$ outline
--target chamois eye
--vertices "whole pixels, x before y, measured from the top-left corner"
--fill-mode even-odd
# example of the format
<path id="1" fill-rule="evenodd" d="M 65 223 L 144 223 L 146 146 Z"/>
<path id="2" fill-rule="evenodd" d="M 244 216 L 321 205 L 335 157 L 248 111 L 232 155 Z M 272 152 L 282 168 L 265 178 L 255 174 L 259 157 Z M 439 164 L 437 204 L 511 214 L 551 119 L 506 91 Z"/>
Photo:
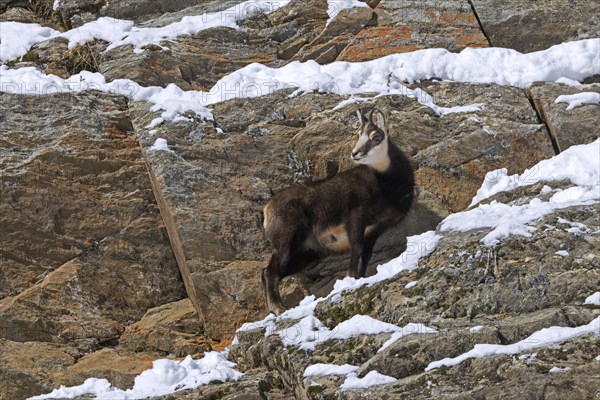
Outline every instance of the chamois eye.
<path id="1" fill-rule="evenodd" d="M 379 132 L 375 130 L 374 130 L 369 133 L 369 139 L 375 141 L 379 140 L 380 138 Z"/>

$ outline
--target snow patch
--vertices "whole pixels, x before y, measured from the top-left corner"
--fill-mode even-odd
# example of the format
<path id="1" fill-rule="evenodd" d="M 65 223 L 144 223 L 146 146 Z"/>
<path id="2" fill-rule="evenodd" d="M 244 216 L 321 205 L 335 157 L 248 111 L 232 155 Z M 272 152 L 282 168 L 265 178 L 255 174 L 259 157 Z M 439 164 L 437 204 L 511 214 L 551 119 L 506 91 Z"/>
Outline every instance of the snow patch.
<path id="1" fill-rule="evenodd" d="M 482 330 L 483 328 L 484 330 L 484 326 L 478 325 L 480 326 L 475 326 L 470 328 L 469 331 L 470 332 L 477 332 Z"/>
<path id="2" fill-rule="evenodd" d="M 342 322 L 332 329 L 328 329 L 324 324 L 311 313 L 292 326 L 278 331 L 272 329 L 267 329 L 265 336 L 276 334 L 281 338 L 282 342 L 285 347 L 293 346 L 306 351 L 314 351 L 316 346 L 329 340 L 342 340 L 361 335 L 375 335 L 383 333 L 392 333 L 391 338 L 387 340 L 379 351 L 380 352 L 402 337 L 414 333 L 437 333 L 436 329 L 428 327 L 422 324 L 409 323 L 405 327 L 401 328 L 394 324 L 386 323 L 365 315 L 356 315 L 348 320 Z M 238 332 L 249 329 L 249 326 L 243 326 Z"/>
<path id="3" fill-rule="evenodd" d="M 162 138 L 157 138 L 153 145 L 147 150 L 150 151 L 159 151 L 174 152 L 168 146 L 168 144 L 166 140 Z"/>
<path id="4" fill-rule="evenodd" d="M 327 328 L 321 321 L 314 316 L 310 315 L 303 318 L 297 323 L 290 327 L 276 332 L 285 347 L 293 346 L 303 350 L 312 351 L 316 348 L 317 345 L 326 341 L 332 336 L 332 331 Z"/>
<path id="5" fill-rule="evenodd" d="M 520 174 L 508 176 L 506 167 L 487 173 L 483 184 L 469 206 L 474 206 L 481 201 L 501 192 L 513 190 L 519 187 L 531 185 L 543 181 L 552 181 L 569 180 L 579 186 L 596 186 L 600 179 L 600 165 L 598 157 L 600 150 L 600 139 L 589 144 L 573 146 L 550 159 L 544 160 Z"/>
<path id="6" fill-rule="evenodd" d="M 354 290 L 362 286 L 371 286 L 379 282 L 390 279 L 404 271 L 409 272 L 418 267 L 418 263 L 420 259 L 429 255 L 434 251 L 442 237 L 441 235 L 437 235 L 434 231 L 430 231 L 417 235 L 411 236 L 407 238 L 407 248 L 400 256 L 388 262 L 377 267 L 377 273 L 370 277 L 356 279 L 351 277 L 347 277 L 341 280 L 337 280 L 334 285 L 334 289 L 328 297 L 345 291 Z"/>
<path id="7" fill-rule="evenodd" d="M 405 285 L 405 289 L 408 289 L 413 287 L 417 285 L 418 281 L 412 281 L 410 282 Z"/>
<path id="8" fill-rule="evenodd" d="M 437 361 L 432 362 L 424 369 L 427 371 L 444 366 L 454 366 L 467 359 L 488 356 L 504 354 L 515 354 L 525 352 L 537 348 L 559 343 L 581 335 L 592 333 L 597 333 L 600 329 L 600 317 L 597 317 L 588 324 L 574 328 L 568 327 L 560 327 L 556 326 L 542 329 L 536 332 L 527 338 L 516 343 L 507 345 L 487 344 L 476 344 L 473 349 L 454 358 L 447 358 Z"/>
<path id="9" fill-rule="evenodd" d="M 340 61 L 321 66 L 313 60 L 302 62 L 296 61 L 279 68 L 271 68 L 258 63 L 251 64 L 221 79 L 214 87 L 220 88 L 221 101 L 237 96 L 230 92 L 235 88 L 245 89 L 248 97 L 263 95 L 282 88 L 297 88 L 296 94 L 317 91 L 351 96 L 363 93 L 373 93 L 390 94 L 408 92 L 399 82 L 414 82 L 434 77 L 457 82 L 482 83 L 494 83 L 522 87 L 528 87 L 533 81 L 554 81 L 562 77 L 577 79 L 600 73 L 600 39 L 588 39 L 560 44 L 543 51 L 522 54 L 514 50 L 499 48 L 468 48 L 458 53 L 452 53 L 444 49 L 428 49 L 386 56 L 375 60 L 353 63 Z M 429 101 L 427 95 L 417 91 L 412 92 L 419 98 L 425 103 Z M 471 112 L 477 109 L 472 105 Z"/>
<path id="10" fill-rule="evenodd" d="M 566 110 L 571 110 L 577 107 L 588 104 L 591 105 L 600 105 L 600 93 L 590 92 L 582 92 L 577 94 L 569 95 L 561 95 L 555 99 L 554 103 L 568 103 Z"/>
<path id="11" fill-rule="evenodd" d="M 156 86 L 143 87 L 128 79 L 117 79 L 107 84 L 102 74 L 83 71 L 66 79 L 51 74 L 47 75 L 32 67 L 10 69 L 3 65 L 0 68 L 0 91 L 16 94 L 33 95 L 42 95 L 58 93 L 76 93 L 93 90 L 122 95 L 136 101 L 146 101 L 152 103 L 151 111 L 162 111 L 161 116 L 153 120 L 146 128 L 151 129 L 164 121 L 172 121 L 186 112 L 192 112 L 202 119 L 213 120 L 212 112 L 204 105 L 206 93 L 195 91 L 184 91 L 174 84 L 170 84 L 164 88 Z"/>
<path id="12" fill-rule="evenodd" d="M 333 375 L 340 376 L 345 376 L 349 374 L 357 371 L 359 367 L 346 364 L 342 365 L 328 364 L 319 363 L 317 364 L 309 365 L 305 370 L 302 377 L 321 376 Z"/>
<path id="13" fill-rule="evenodd" d="M 524 362 L 528 365 L 529 365 L 537 361 L 538 361 L 536 352 L 532 353 L 526 354 L 523 354 L 518 357 L 520 360 L 524 360 Z"/>
<path id="14" fill-rule="evenodd" d="M 544 180 L 550 181 L 567 179 L 578 185 L 556 192 L 547 202 L 534 197 L 528 204 L 518 205 L 509 205 L 493 201 L 488 204 L 481 204 L 473 209 L 449 215 L 440 225 L 441 231 L 467 231 L 487 228 L 492 230 L 481 240 L 487 246 L 492 246 L 510 235 L 516 235 L 531 237 L 534 229 L 528 224 L 558 209 L 597 203 L 600 198 L 600 164 L 597 156 L 600 152 L 600 138 L 587 145 L 574 146 L 548 160 L 544 160 L 522 174 L 508 177 L 505 169 L 497 170 L 486 175 L 486 180 L 471 203 L 474 204 L 504 190 L 510 190 Z M 486 184 L 490 178 L 494 176 L 494 183 Z"/>
<path id="15" fill-rule="evenodd" d="M 588 304 L 593 305 L 600 306 L 600 292 L 595 292 L 595 293 L 589 296 L 585 299 L 584 304 Z"/>
<path id="16" fill-rule="evenodd" d="M 351 319 L 344 321 L 331 330 L 324 326 L 321 321 L 312 315 L 303 318 L 296 324 L 288 328 L 275 332 L 281 339 L 285 347 L 293 346 L 303 350 L 312 351 L 316 348 L 316 346 L 329 340 L 342 340 L 361 335 L 374 335 L 382 333 L 386 333 L 397 332 L 401 330 L 398 326 L 380 321 L 364 315 L 355 315 Z"/>
<path id="17" fill-rule="evenodd" d="M 417 333 L 424 334 L 437 333 L 438 331 L 434 328 L 429 327 L 424 325 L 420 323 L 410 323 L 405 326 L 399 330 L 394 332 L 390 338 L 386 341 L 378 351 L 378 353 L 383 351 L 394 343 L 402 337 Z"/>
<path id="18" fill-rule="evenodd" d="M 103 40 L 109 43 L 108 50 L 125 45 L 131 45 L 136 53 L 144 52 L 141 47 L 152 44 L 161 47 L 161 42 L 172 40 L 183 35 L 193 35 L 203 30 L 218 27 L 227 27 L 239 30 L 238 22 L 260 13 L 270 13 L 288 4 L 290 0 L 250 0 L 235 5 L 220 12 L 208 13 L 192 16 L 185 16 L 181 20 L 162 27 L 153 28 L 135 27 L 133 21 L 119 19 L 108 17 L 103 17 L 63 33 L 47 28 L 43 28 L 36 24 L 32 24 L 9 22 L 0 22 L 0 29 L 2 33 L 1 61 L 5 62 L 26 54 L 32 46 L 50 38 L 61 37 L 68 39 L 70 49 L 76 46 L 96 39 Z M 59 0 L 54 0 L 53 10 L 60 6 Z"/>
<path id="19" fill-rule="evenodd" d="M 71 387 L 61 387 L 47 394 L 29 398 L 29 400 L 38 400 L 54 398 L 71 398 L 87 394 L 93 394 L 98 399 L 122 400 L 141 399 L 149 397 L 160 396 L 186 389 L 192 389 L 216 380 L 221 381 L 238 380 L 243 374 L 233 368 L 235 364 L 227 360 L 228 351 L 222 352 L 208 352 L 202 359 L 194 360 L 189 355 L 182 361 L 161 359 L 153 361 L 153 367 L 143 372 L 135 378 L 133 389 L 123 390 L 114 387 L 105 379 L 89 378 L 82 385 Z"/>
<path id="20" fill-rule="evenodd" d="M 60 32 L 53 29 L 36 24 L 30 24 L 15 22 L 0 22 L 0 31 L 2 37 L 0 41 L 0 62 L 4 63 L 8 61 L 13 60 L 26 54 L 34 44 L 50 39 Z"/>
<path id="21" fill-rule="evenodd" d="M 341 391 L 347 391 L 351 389 L 364 388 L 381 385 L 394 383 L 398 380 L 396 378 L 384 375 L 376 371 L 371 371 L 362 378 L 358 378 L 355 373 L 349 374 L 345 381 L 340 387 Z"/>
<path id="22" fill-rule="evenodd" d="M 382 333 L 388 333 L 400 331 L 400 328 L 394 324 L 386 323 L 365 315 L 356 315 L 351 318 L 337 325 L 334 329 L 330 339 L 346 339 L 360 335 L 374 335 Z"/>
<path id="23" fill-rule="evenodd" d="M 296 88 L 294 95 L 313 92 L 330 93 L 351 97 L 347 104 L 360 100 L 355 96 L 362 93 L 377 93 L 381 96 L 398 94 L 413 97 L 440 116 L 456 112 L 475 112 L 481 108 L 481 104 L 446 107 L 438 106 L 429 94 L 420 89 L 409 89 L 401 82 L 413 82 L 434 77 L 460 82 L 493 83 L 526 87 L 533 81 L 552 81 L 564 76 L 577 79 L 600 73 L 600 39 L 589 39 L 556 45 L 544 51 L 522 54 L 513 50 L 497 48 L 466 49 L 459 53 L 451 53 L 444 49 L 426 49 L 408 53 L 396 54 L 365 62 L 335 62 L 321 66 L 313 60 L 292 62 L 280 68 L 273 68 L 257 63 L 250 64 L 222 78 L 207 92 L 182 90 L 172 83 L 166 87 L 142 87 L 130 80 L 120 79 L 107 83 L 101 74 L 84 71 L 67 79 L 44 74 L 31 67 L 12 70 L 0 65 L 0 92 L 37 95 L 95 90 L 125 95 L 131 99 L 154 103 L 153 111 L 163 110 L 161 116 L 148 125 L 148 130 L 165 121 L 171 121 L 190 110 L 202 119 L 214 119 L 206 106 L 234 98 L 248 98 L 266 95 L 285 88 Z M 107 40 L 113 40 L 125 31 L 134 29 L 129 21 L 113 20 L 104 17 L 64 34 L 74 43 L 81 43 L 87 39 L 101 35 Z M 111 45 L 122 42 L 137 45 L 153 42 L 155 34 L 132 34 Z M 259 1 L 256 7 L 263 9 L 270 6 L 271 2 Z M 13 30 L 16 37 L 23 36 L 23 26 Z M 20 41 L 2 40 L 2 46 L 9 46 Z M 179 24 L 195 26 L 186 16 Z M 39 31 L 41 36 L 52 36 L 52 32 Z M 160 28 L 140 28 L 138 32 L 151 32 L 144 29 L 164 29 Z M 20 44 L 21 52 L 32 43 Z M 254 2 L 250 1 L 233 7 L 239 8 Z M 282 7 L 286 2 L 282 1 L 274 4 Z M 228 15 L 228 9 L 217 15 Z M 163 39 L 170 36 L 156 33 Z"/>
<path id="24" fill-rule="evenodd" d="M 105 379 L 89 378 L 84 381 L 83 384 L 71 387 L 62 386 L 59 388 L 54 390 L 48 394 L 30 397 L 28 400 L 37 400 L 59 398 L 72 398 L 88 394 L 92 394 L 96 396 L 112 392 L 119 389 L 113 388 L 109 381 Z"/>
<path id="25" fill-rule="evenodd" d="M 556 251 L 555 254 L 560 256 L 565 257 L 569 256 L 569 252 L 565 250 L 558 250 L 560 251 Z"/>
<path id="26" fill-rule="evenodd" d="M 557 373 L 568 372 L 572 370 L 570 369 L 572 368 L 568 367 L 563 368 L 554 366 L 549 371 L 549 373 Z"/>

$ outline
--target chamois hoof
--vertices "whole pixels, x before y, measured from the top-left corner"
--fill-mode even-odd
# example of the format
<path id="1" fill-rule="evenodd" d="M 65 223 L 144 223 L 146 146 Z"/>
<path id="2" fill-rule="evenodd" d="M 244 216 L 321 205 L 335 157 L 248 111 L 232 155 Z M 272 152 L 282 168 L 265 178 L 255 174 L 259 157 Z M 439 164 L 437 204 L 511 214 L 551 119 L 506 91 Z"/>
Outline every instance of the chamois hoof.
<path id="1" fill-rule="evenodd" d="M 275 314 L 273 315 L 278 316 L 280 315 L 288 309 L 285 306 L 281 305 L 275 305 L 270 308 L 269 312 Z"/>

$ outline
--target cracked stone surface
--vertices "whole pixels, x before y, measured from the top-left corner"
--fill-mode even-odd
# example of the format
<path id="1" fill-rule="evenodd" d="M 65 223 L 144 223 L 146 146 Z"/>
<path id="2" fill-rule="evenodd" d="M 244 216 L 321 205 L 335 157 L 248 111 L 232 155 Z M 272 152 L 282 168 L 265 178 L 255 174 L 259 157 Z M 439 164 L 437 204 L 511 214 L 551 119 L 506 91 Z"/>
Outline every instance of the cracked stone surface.
<path id="1" fill-rule="evenodd" d="M 546 49 L 551 46 L 568 41 L 600 37 L 600 4 L 583 0 L 548 0 L 541 2 L 530 3 L 519 0 L 504 1 L 500 7 L 494 0 L 471 0 L 477 16 L 492 46 L 510 48 L 526 53 Z"/>
<path id="2" fill-rule="evenodd" d="M 141 153 L 128 116 L 127 100 L 123 97 L 94 93 L 74 95 L 66 94 L 41 97 L 1 94 L 0 161 L 2 168 L 2 195 L 0 203 L 0 223 L 2 234 L 0 280 L 0 337 L 15 343 L 40 342 L 69 348 L 72 354 L 88 353 L 118 338 L 127 324 L 141 317 L 148 308 L 182 298 L 184 289 L 152 191 Z M 0 375 L 4 395 L 17 399 L 27 389 L 9 385 L 11 371 Z M 32 374 L 32 389 L 43 384 L 38 375 Z M 43 387 L 51 390 L 54 383 Z"/>
<path id="3" fill-rule="evenodd" d="M 437 1 L 420 1 L 416 0 L 402 1 L 390 1 L 382 0 L 374 9 L 377 15 L 377 26 L 365 28 L 355 35 L 337 59 L 343 61 L 365 61 L 391 54 L 408 52 L 421 49 L 441 47 L 456 52 L 468 47 L 487 47 L 488 43 L 467 0 Z"/>
<path id="4" fill-rule="evenodd" d="M 593 92 L 600 93 L 600 84 L 591 84 L 576 86 L 570 86 L 563 84 L 538 82 L 528 89 L 537 111 L 546 124 L 553 139 L 557 146 L 559 151 L 563 151 L 574 145 L 590 143 L 600 137 L 600 127 L 597 123 L 600 119 L 600 107 L 596 105 L 583 105 L 567 111 L 568 103 L 554 103 L 560 95 L 571 95 L 583 92 Z"/>

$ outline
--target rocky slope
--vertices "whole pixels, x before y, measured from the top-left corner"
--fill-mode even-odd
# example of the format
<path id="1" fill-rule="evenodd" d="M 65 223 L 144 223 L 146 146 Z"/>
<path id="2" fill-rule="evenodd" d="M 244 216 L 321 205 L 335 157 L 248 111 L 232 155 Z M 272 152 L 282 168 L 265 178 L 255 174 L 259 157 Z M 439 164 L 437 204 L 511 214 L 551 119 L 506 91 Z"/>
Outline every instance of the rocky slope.
<path id="1" fill-rule="evenodd" d="M 3 86 L 0 96 L 0 164 L 2 168 L 0 302 L 0 399 L 22 399 L 64 385 L 77 385 L 88 377 L 104 377 L 120 388 L 132 387 L 133 378 L 159 357 L 175 358 L 225 347 L 242 323 L 265 317 L 259 274 L 270 254 L 260 230 L 260 211 L 271 192 L 295 182 L 328 177 L 350 166 L 348 154 L 356 128 L 355 106 L 335 107 L 348 97 L 318 92 L 291 97 L 292 88 L 253 98 L 224 100 L 211 106 L 214 121 L 202 121 L 196 116 L 148 127 L 160 114 L 148 103 L 98 91 L 32 96 L 40 93 Z M 400 326 L 413 321 L 438 327 L 435 335 L 410 335 L 377 354 L 389 333 L 325 343 L 313 353 L 298 351 L 259 330 L 244 332 L 231 357 L 246 374 L 244 380 L 177 393 L 174 397 L 243 398 L 358 398 L 385 397 L 491 398 L 529 396 L 536 398 L 583 398 L 597 396 L 593 383 L 599 377 L 598 338 L 588 335 L 568 342 L 560 349 L 544 347 L 533 360 L 504 356 L 487 357 L 424 373 L 426 363 L 466 352 L 476 343 L 515 343 L 546 326 L 583 326 L 598 315 L 598 308 L 580 304 L 599 287 L 597 205 L 563 210 L 538 221 L 534 238 L 513 237 L 490 249 L 478 242 L 485 232 L 446 234 L 438 248 L 413 272 L 344 296 L 339 303 L 324 303 L 316 314 L 330 328 L 360 313 Z M 135 53 L 129 45 L 108 49 L 108 43 L 98 39 L 69 49 L 67 39 L 55 38 L 35 45 L 21 58 L 6 62 L 10 68 L 30 67 L 65 78 L 84 70 L 103 73 L 107 81 L 127 77 L 142 86 L 175 84 L 185 90 L 209 90 L 220 78 L 254 61 L 278 68 L 293 61 L 364 61 L 390 54 L 437 47 L 457 52 L 467 47 L 501 46 L 524 51 L 540 50 L 568 40 L 600 37 L 597 3 L 549 1 L 542 8 L 511 1 L 499 11 L 490 1 L 368 1 L 368 6 L 342 10 L 329 24 L 326 0 L 295 1 L 266 15 L 240 7 L 240 29 L 216 27 L 168 41 L 168 50 L 152 44 Z M 600 107 L 590 105 L 568 110 L 553 101 L 560 95 L 599 90 L 598 77 L 590 76 L 583 86 L 538 82 L 525 89 L 499 85 L 428 81 L 404 84 L 427 91 L 441 107 L 481 103 L 480 110 L 440 116 L 417 99 L 395 94 L 365 101 L 388 114 L 394 140 L 413 158 L 420 190 L 419 202 L 405 225 L 390 232 L 377 245 L 372 268 L 399 255 L 406 246 L 406 236 L 434 229 L 443 217 L 466 208 L 488 171 L 504 168 L 515 174 L 576 144 L 589 143 L 599 136 Z M 163 27 L 188 15 L 222 11 L 240 2 L 230 1 L 120 2 L 62 0 L 53 11 L 51 0 L 0 1 L 0 21 L 36 22 L 63 31 L 103 17 L 132 19 L 139 27 Z M 308 294 L 325 296 L 345 271 L 346 256 L 332 256 L 284 282 L 285 301 L 293 306 Z M 303 379 L 304 367 L 317 362 L 360 365 L 359 377 L 373 370 L 399 379 L 393 386 L 341 392 L 336 378 Z M 507 195 L 507 204 L 538 197 L 539 187 Z M 591 231 L 576 235 L 557 218 L 585 224 Z M 150 150 L 157 137 L 166 139 L 172 152 Z M 568 374 L 548 374 L 551 366 L 572 367 Z M 570 251 L 567 259 L 553 253 L 560 248 Z M 417 280 L 419 285 L 405 289 L 406 283 Z M 469 333 L 476 324 L 486 328 Z"/>

